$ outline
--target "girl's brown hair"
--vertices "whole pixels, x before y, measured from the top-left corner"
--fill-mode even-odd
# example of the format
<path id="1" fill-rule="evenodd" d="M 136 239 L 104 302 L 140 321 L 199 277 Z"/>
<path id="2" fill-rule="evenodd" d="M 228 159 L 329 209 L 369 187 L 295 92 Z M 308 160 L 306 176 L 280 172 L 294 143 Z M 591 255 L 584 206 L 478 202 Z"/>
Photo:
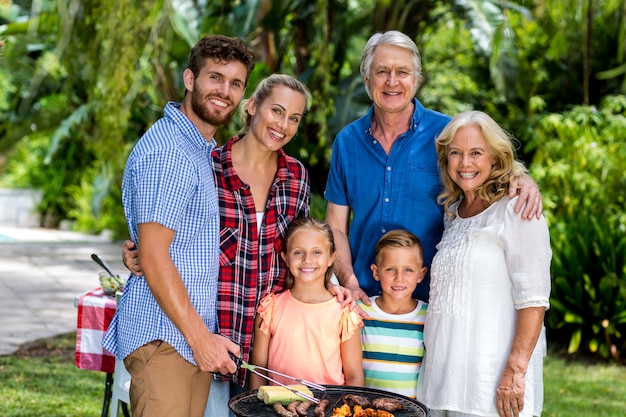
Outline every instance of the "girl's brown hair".
<path id="1" fill-rule="evenodd" d="M 330 251 L 331 254 L 335 253 L 336 249 L 333 235 L 331 227 L 326 223 L 319 220 L 313 217 L 301 217 L 292 221 L 285 235 L 283 243 L 283 252 L 287 253 L 290 238 L 292 237 L 295 232 L 306 229 L 309 229 L 317 231 L 325 236 L 328 242 Z M 294 278 L 288 267 L 285 279 L 284 289 L 287 290 L 292 288 L 294 284 Z M 325 276 L 325 287 L 328 288 L 333 272 L 332 266 L 327 269 Z"/>

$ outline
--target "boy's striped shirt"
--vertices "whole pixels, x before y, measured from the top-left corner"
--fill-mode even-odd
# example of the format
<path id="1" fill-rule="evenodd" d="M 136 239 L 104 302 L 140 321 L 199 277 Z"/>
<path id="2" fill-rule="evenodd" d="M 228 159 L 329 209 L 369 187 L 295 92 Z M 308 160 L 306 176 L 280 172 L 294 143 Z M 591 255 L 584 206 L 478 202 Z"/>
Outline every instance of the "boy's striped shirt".
<path id="1" fill-rule="evenodd" d="M 366 387 L 381 389 L 404 395 L 408 397 L 415 398 L 420 365 L 424 354 L 423 330 L 428 304 L 418 300 L 417 307 L 412 312 L 400 315 L 390 314 L 383 311 L 377 306 L 375 301 L 378 296 L 370 297 L 371 306 L 360 304 L 361 308 L 369 315 L 369 319 L 364 319 L 364 327 L 361 331 L 363 354 L 363 367 Z"/>

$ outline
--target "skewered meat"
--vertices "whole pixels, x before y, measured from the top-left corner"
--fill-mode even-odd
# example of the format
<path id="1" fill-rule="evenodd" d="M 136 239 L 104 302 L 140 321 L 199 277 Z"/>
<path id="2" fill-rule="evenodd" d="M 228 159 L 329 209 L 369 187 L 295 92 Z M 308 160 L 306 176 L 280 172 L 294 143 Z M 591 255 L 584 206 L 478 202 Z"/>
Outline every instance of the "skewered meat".
<path id="1" fill-rule="evenodd" d="M 353 407 L 357 405 L 362 407 L 363 408 L 367 408 L 370 404 L 369 400 L 365 397 L 360 395 L 354 394 L 344 394 L 342 398 L 343 402 L 348 405 L 348 406 Z"/>
<path id="2" fill-rule="evenodd" d="M 278 417 L 298 417 L 296 413 L 293 413 L 285 408 L 280 402 L 277 402 L 273 404 L 273 409 Z"/>
<path id="3" fill-rule="evenodd" d="M 373 408 L 389 412 L 399 411 L 403 409 L 402 403 L 398 400 L 394 398 L 384 397 L 381 398 L 377 398 L 372 401 Z"/>
<path id="4" fill-rule="evenodd" d="M 317 417 L 324 417 L 326 408 L 329 406 L 330 402 L 328 399 L 323 399 L 317 405 L 314 410 L 314 415 Z"/>
<path id="5" fill-rule="evenodd" d="M 287 406 L 287 410 L 291 412 L 292 414 L 297 415 L 297 408 L 301 401 L 297 400 L 296 400 L 292 402 Z"/>
<path id="6" fill-rule="evenodd" d="M 298 415 L 302 416 L 306 416 L 308 408 L 312 406 L 314 403 L 308 400 L 305 400 L 296 407 L 296 411 Z"/>

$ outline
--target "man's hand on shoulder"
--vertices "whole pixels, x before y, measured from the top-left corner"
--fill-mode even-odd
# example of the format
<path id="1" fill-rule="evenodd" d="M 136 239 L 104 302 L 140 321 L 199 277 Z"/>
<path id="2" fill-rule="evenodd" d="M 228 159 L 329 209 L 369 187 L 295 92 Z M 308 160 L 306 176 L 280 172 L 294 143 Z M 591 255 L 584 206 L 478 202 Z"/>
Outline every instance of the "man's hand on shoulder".
<path id="1" fill-rule="evenodd" d="M 352 291 L 340 285 L 330 284 L 329 290 L 337 299 L 341 303 L 342 307 L 348 306 L 350 310 L 356 312 L 361 318 L 365 319 L 370 316 L 359 306 L 357 301 L 354 297 Z"/>
<path id="2" fill-rule="evenodd" d="M 353 299 L 357 301 L 361 301 L 366 305 L 370 305 L 370 300 L 368 295 L 362 290 L 358 284 L 356 285 L 346 285 L 346 289 L 350 291 L 351 291 L 352 297 Z"/>
<path id="3" fill-rule="evenodd" d="M 539 219 L 542 213 L 542 198 L 538 186 L 532 178 L 527 175 L 524 175 L 518 178 L 514 178 L 511 182 L 509 189 L 509 197 L 512 198 L 519 194 L 519 198 L 514 211 L 519 214 L 523 207 L 521 217 L 529 220 L 535 217 Z"/>

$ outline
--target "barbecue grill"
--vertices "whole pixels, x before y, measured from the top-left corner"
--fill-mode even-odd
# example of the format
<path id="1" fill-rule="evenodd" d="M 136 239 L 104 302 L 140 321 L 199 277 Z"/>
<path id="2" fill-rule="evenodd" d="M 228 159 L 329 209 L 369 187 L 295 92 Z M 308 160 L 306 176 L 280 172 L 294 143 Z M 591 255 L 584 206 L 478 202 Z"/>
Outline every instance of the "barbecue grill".
<path id="1" fill-rule="evenodd" d="M 324 385 L 327 391 L 320 391 L 312 388 L 313 395 L 320 400 L 326 398 L 331 402 L 326 411 L 326 416 L 330 416 L 334 408 L 340 407 L 343 403 L 341 397 L 345 394 L 354 394 L 363 396 L 369 399 L 371 403 L 375 398 L 387 397 L 399 400 L 403 404 L 403 409 L 393 413 L 395 417 L 427 417 L 428 413 L 427 408 L 421 403 L 416 400 L 398 394 L 376 389 L 350 386 Z M 237 417 L 277 417 L 271 405 L 267 405 L 257 398 L 257 390 L 242 393 L 230 399 L 229 403 L 229 407 Z M 314 416 L 314 406 L 310 406 L 307 416 Z"/>

